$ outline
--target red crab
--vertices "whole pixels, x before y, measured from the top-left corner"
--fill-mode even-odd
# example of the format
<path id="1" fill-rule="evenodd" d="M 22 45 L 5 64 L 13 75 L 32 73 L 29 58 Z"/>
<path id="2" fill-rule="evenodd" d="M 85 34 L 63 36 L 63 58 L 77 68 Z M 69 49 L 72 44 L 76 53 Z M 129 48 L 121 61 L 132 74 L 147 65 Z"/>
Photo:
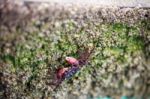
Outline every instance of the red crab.
<path id="1" fill-rule="evenodd" d="M 77 59 L 73 57 L 66 57 L 65 60 L 68 61 L 66 62 L 72 66 L 68 68 L 66 67 L 57 69 L 56 72 L 55 78 L 53 82 L 51 84 L 55 85 L 57 87 L 53 88 L 55 89 L 60 85 L 63 80 L 68 79 L 73 76 L 76 72 L 80 70 L 80 68 L 86 64 L 90 56 L 94 50 L 94 46 L 92 49 L 86 48 L 82 51 L 79 51 L 78 55 L 79 53 L 79 58 Z"/>
<path id="2" fill-rule="evenodd" d="M 67 68 L 59 68 L 57 71 L 57 77 L 58 79 L 62 78 L 64 74 L 69 68 L 65 67 Z M 70 64 L 76 66 L 79 64 L 78 60 L 72 57 L 66 57 L 66 61 Z"/>
<path id="3" fill-rule="evenodd" d="M 57 79 L 59 79 L 63 78 L 65 72 L 68 71 L 69 68 L 65 67 L 67 68 L 61 68 L 57 69 L 57 70 L 56 74 L 57 72 L 56 76 L 57 74 Z M 75 58 L 71 57 L 66 57 L 66 61 L 71 65 L 74 66 L 78 66 L 79 65 L 79 61 Z"/>

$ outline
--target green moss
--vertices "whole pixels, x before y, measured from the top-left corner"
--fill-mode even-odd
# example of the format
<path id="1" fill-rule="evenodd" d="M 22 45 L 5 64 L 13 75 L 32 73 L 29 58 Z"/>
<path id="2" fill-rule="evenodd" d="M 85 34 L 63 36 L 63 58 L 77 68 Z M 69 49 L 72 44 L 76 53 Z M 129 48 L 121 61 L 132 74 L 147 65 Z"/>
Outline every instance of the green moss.
<path id="1" fill-rule="evenodd" d="M 132 57 L 132 53 L 136 53 L 140 51 L 142 52 L 142 50 L 144 46 L 144 42 L 141 37 L 139 33 L 139 26 L 129 26 L 125 24 L 121 23 L 109 24 L 103 24 L 95 25 L 88 23 L 88 27 L 80 26 L 82 27 L 76 27 L 75 23 L 71 21 L 66 23 L 65 22 L 65 27 L 62 25 L 57 26 L 52 29 L 48 29 L 48 25 L 46 24 L 44 29 L 45 29 L 50 32 L 47 36 L 39 30 L 36 30 L 31 32 L 26 35 L 25 36 L 26 32 L 21 35 L 24 39 L 14 46 L 16 50 L 16 55 L 14 56 L 8 54 L 1 57 L 6 63 L 11 64 L 14 68 L 11 69 L 12 74 L 15 70 L 18 74 L 19 77 L 19 73 L 25 72 L 28 77 L 23 86 L 27 86 L 24 89 L 28 86 L 34 86 L 31 90 L 32 93 L 37 92 L 36 88 L 34 89 L 39 82 L 37 81 L 49 82 L 47 81 L 52 80 L 53 76 L 47 72 L 50 69 L 53 74 L 57 68 L 62 67 L 67 67 L 68 65 L 65 61 L 65 57 L 68 56 L 72 56 L 78 58 L 79 56 L 77 53 L 78 50 L 84 50 L 84 47 L 91 47 L 88 45 L 95 45 L 96 47 L 94 53 L 92 53 L 92 55 L 89 60 L 89 64 L 75 75 L 74 77 L 79 77 L 84 80 L 87 74 L 88 74 L 92 73 L 93 69 L 97 69 L 101 68 L 103 64 L 104 64 L 113 57 L 114 59 L 114 63 L 116 63 L 122 66 L 123 64 L 125 65 L 128 61 L 128 57 Z M 107 79 L 109 75 L 105 75 L 100 79 Z M 37 90 L 43 90 L 41 89 L 43 88 L 39 89 Z M 14 87 L 16 86 L 11 86 Z"/>
<path id="2" fill-rule="evenodd" d="M 103 51 L 99 53 L 99 54 L 103 53 L 103 57 L 102 56 L 96 56 L 99 58 L 93 61 L 96 63 L 96 64 L 104 57 L 109 56 L 114 56 L 118 59 L 123 59 L 118 57 L 122 57 L 121 54 L 125 54 L 129 52 L 133 52 L 139 50 L 141 50 L 143 46 L 143 42 L 140 37 L 138 31 L 137 33 L 138 29 L 135 27 L 130 27 L 126 25 L 121 23 L 111 24 L 105 24 L 97 26 L 96 30 L 91 30 L 94 31 L 94 32 L 98 30 L 100 31 L 96 33 L 100 33 L 101 30 L 103 32 L 102 33 L 99 37 L 103 39 L 96 40 L 94 40 L 99 38 L 91 39 L 89 33 L 86 33 L 84 29 L 81 26 L 81 30 L 76 33 L 70 34 L 68 34 L 72 31 L 66 31 L 67 29 L 72 30 L 72 28 L 76 28 L 73 22 L 70 22 L 66 23 L 66 24 L 67 28 L 63 28 L 60 26 L 54 29 L 58 31 L 52 31 L 50 35 L 48 37 L 44 36 L 44 34 L 42 38 L 39 33 L 35 31 L 26 36 L 27 40 L 20 44 L 16 46 L 17 52 L 17 56 L 15 57 L 17 61 L 18 65 L 17 66 L 21 68 L 28 68 L 32 67 L 32 62 L 37 62 L 37 66 L 39 61 L 39 59 L 43 60 L 43 61 L 49 57 L 53 58 L 52 60 L 54 61 L 69 55 L 70 56 L 79 57 L 76 53 L 80 46 L 82 50 L 82 45 L 86 46 L 90 43 L 95 43 L 100 42 L 101 44 L 102 49 L 104 49 Z M 74 40 L 74 38 L 76 39 L 79 44 L 78 46 Z M 64 59 L 61 59 L 61 63 L 63 63 Z M 58 30 L 62 28 L 62 32 Z M 57 62 L 51 62 L 53 63 L 57 64 Z M 130 31 L 131 35 L 128 34 Z M 14 61 L 13 64 L 14 66 Z"/>

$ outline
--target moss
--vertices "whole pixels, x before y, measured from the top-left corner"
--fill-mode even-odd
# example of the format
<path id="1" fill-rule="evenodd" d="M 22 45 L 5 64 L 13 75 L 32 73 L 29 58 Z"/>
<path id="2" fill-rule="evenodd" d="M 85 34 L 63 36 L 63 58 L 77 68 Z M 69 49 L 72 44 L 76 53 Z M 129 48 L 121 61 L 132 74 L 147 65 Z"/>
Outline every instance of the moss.
<path id="1" fill-rule="evenodd" d="M 48 86 L 44 83 L 51 81 L 53 77 L 52 72 L 53 74 L 58 67 L 66 67 L 69 65 L 65 61 L 65 56 L 72 56 L 78 58 L 79 56 L 77 52 L 84 49 L 84 47 L 88 47 L 96 45 L 96 48 L 89 61 L 89 64 L 75 75 L 71 80 L 73 80 L 76 76 L 84 80 L 85 80 L 86 76 L 92 73 L 94 69 L 104 68 L 101 66 L 105 64 L 110 65 L 107 61 L 113 57 L 114 59 L 112 63 L 113 65 L 119 64 L 120 66 L 125 65 L 129 61 L 128 57 L 133 58 L 132 53 L 136 53 L 142 50 L 144 46 L 144 42 L 141 37 L 139 31 L 139 26 L 129 26 L 126 24 L 121 23 L 107 24 L 101 24 L 95 25 L 88 23 L 88 27 L 77 27 L 73 21 L 68 21 L 65 25 L 65 27 L 61 24 L 53 28 L 52 30 L 48 28 L 48 23 L 44 25 L 47 28 L 42 28 L 46 30 L 44 31 L 49 31 L 49 34 L 43 34 L 46 33 L 38 29 L 34 31 L 32 31 L 27 34 L 23 33 L 20 37 L 25 39 L 19 41 L 15 46 L 13 46 L 16 50 L 16 55 L 14 56 L 7 54 L 1 57 L 5 63 L 10 64 L 14 67 L 10 72 L 14 73 L 14 70 L 17 74 L 16 77 L 20 77 L 24 72 L 27 77 L 25 83 L 20 83 L 18 86 L 23 86 L 24 90 L 28 89 L 32 93 L 27 93 L 31 95 L 35 93 L 40 93 L 44 90 L 42 86 L 39 88 L 36 88 L 38 84 L 42 83 L 39 81 L 43 81 L 42 85 L 46 88 Z M 108 79 L 109 76 L 106 74 L 100 79 Z M 16 86 L 12 85 L 12 89 L 15 89 Z M 51 73 L 47 72 L 50 68 Z M 121 81 L 120 84 L 124 84 Z M 15 90 L 20 90 L 19 88 Z M 20 93 L 25 93 L 21 91 Z M 35 27 L 34 25 L 33 23 L 33 27 Z M 106 71 L 107 73 L 107 68 Z M 13 93 L 16 94 L 18 93 Z"/>

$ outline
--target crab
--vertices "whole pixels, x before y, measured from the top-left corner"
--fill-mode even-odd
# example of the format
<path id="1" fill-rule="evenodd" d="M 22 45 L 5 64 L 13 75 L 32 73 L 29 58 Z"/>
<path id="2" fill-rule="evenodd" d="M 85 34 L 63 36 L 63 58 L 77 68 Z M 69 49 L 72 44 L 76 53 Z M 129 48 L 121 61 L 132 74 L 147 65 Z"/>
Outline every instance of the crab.
<path id="1" fill-rule="evenodd" d="M 54 89 L 56 89 L 65 79 L 69 79 L 75 75 L 88 61 L 88 60 L 94 49 L 93 47 L 90 51 L 87 47 L 85 50 L 81 52 L 81 51 L 79 52 L 78 50 L 79 55 L 79 58 L 77 59 L 73 57 L 69 56 L 65 58 L 66 62 L 70 65 L 70 67 L 58 68 L 55 73 L 56 73 L 55 76 L 55 78 L 52 84 L 56 86 L 55 87 Z"/>

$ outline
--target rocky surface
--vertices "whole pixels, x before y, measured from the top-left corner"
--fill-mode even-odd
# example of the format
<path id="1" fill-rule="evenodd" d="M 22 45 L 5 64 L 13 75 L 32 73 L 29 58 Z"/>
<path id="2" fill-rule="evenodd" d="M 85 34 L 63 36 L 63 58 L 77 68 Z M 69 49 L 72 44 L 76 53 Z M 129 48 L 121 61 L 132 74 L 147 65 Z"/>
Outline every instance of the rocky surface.
<path id="1" fill-rule="evenodd" d="M 11 2 L 11 0 L 2 0 L 0 4 L 0 11 L 1 15 L 0 18 L 1 22 L 0 27 L 0 54 L 1 58 L 0 63 L 0 74 L 1 78 L 0 83 L 1 83 L 0 88 L 1 92 L 0 94 L 0 98 L 22 98 L 63 99 L 87 99 L 108 96 L 118 99 L 122 96 L 131 96 L 131 97 L 148 99 L 150 92 L 150 56 L 149 58 L 150 52 L 150 9 L 148 8 L 129 8 L 107 7 L 92 6 L 86 7 L 82 7 L 78 5 L 71 5 L 63 6 L 58 4 L 36 3 L 27 3 Z M 57 60 L 62 52 L 59 48 L 53 49 L 53 45 L 58 42 L 61 38 L 60 42 L 65 45 L 60 45 L 63 49 L 63 46 L 67 47 L 66 55 L 70 55 L 70 52 L 74 52 L 70 47 L 65 46 L 68 38 L 73 36 L 78 38 L 81 31 L 88 33 L 94 33 L 101 34 L 101 40 L 99 41 L 99 45 L 93 54 L 89 64 L 82 69 L 75 77 L 68 81 L 64 81 L 61 85 L 57 90 L 53 91 L 51 86 L 47 85 L 47 82 L 49 82 L 51 76 L 48 72 L 49 68 L 54 71 L 55 67 L 48 67 L 54 65 L 59 65 L 64 62 Z M 126 43 L 124 38 L 129 38 L 133 36 L 134 38 L 134 35 L 139 37 L 139 43 L 130 42 Z M 120 45 L 125 45 L 127 46 L 126 50 L 120 48 L 116 50 L 109 49 L 108 45 L 109 46 L 117 46 Z M 90 42 L 90 40 L 86 39 L 86 34 L 82 33 L 84 34 L 78 41 L 82 40 L 85 44 Z M 36 65 L 38 69 L 33 69 L 32 65 L 36 64 L 36 61 L 41 62 L 39 67 Z M 16 59 L 20 59 L 21 61 L 20 65 L 16 65 Z M 124 36 L 125 31 L 129 29 L 128 36 Z M 106 35 L 106 37 L 104 32 L 109 32 L 113 35 Z M 119 62 L 117 57 L 124 57 L 122 61 L 120 58 Z M 71 36 L 66 39 L 66 34 Z M 121 33 L 124 37 L 120 39 L 120 38 Z M 30 50 L 35 53 L 30 54 Z M 25 66 L 23 70 L 20 66 Z M 73 42 L 71 38 L 69 42 Z M 100 53 L 99 59 L 97 57 Z M 43 48 L 44 45 L 47 48 Z M 104 55 L 104 57 L 100 57 L 102 55 Z M 47 62 L 46 59 L 50 59 Z M 35 74 L 37 77 L 34 78 Z M 59 53 L 54 53 L 58 51 Z M 54 42 L 53 44 L 51 40 Z M 137 44 L 137 46 L 133 46 Z"/>

